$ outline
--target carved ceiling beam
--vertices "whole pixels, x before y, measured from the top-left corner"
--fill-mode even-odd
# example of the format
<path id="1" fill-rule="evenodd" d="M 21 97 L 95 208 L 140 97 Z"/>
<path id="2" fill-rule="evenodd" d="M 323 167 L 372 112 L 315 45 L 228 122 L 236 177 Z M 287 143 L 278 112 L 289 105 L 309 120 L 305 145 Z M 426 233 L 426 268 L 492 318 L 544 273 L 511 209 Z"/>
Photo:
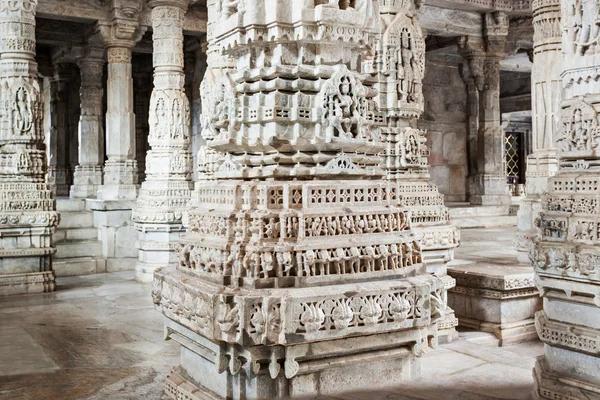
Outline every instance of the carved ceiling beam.
<path id="1" fill-rule="evenodd" d="M 121 13 L 138 12 L 139 26 L 151 27 L 150 10 L 145 1 L 138 0 L 130 1 L 131 0 L 117 2 L 108 0 L 39 0 L 37 16 L 46 19 L 50 19 L 59 21 L 82 22 L 92 22 L 111 19 L 111 15 L 116 10 Z M 191 35 L 198 36 L 206 33 L 207 17 L 205 2 L 201 1 L 193 1 L 185 18 L 183 27 L 185 35 Z"/>
<path id="2" fill-rule="evenodd" d="M 427 5 L 423 5 L 420 10 L 420 23 L 422 28 L 427 30 L 428 34 L 447 37 L 452 37 L 464 35 L 475 36 L 481 36 L 482 17 L 481 13 L 461 10 L 456 10 Z"/>
<path id="3" fill-rule="evenodd" d="M 426 5 L 448 8 L 454 10 L 481 12 L 503 11 L 512 14 L 531 14 L 531 0 L 428 0 Z"/>

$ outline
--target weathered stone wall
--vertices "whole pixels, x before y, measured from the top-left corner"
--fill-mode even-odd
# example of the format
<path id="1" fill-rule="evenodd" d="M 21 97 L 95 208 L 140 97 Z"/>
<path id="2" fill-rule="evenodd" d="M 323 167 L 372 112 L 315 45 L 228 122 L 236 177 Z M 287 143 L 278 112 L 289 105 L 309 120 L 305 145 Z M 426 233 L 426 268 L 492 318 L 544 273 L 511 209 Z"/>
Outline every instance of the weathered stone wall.
<path id="1" fill-rule="evenodd" d="M 423 89 L 425 101 L 425 111 L 419 121 L 419 127 L 427 131 L 427 141 L 430 151 L 429 162 L 430 166 L 431 182 L 438 186 L 440 193 L 445 194 L 445 201 L 467 201 L 467 179 L 468 175 L 467 158 L 467 97 L 465 85 L 459 74 L 458 64 L 427 60 Z"/>

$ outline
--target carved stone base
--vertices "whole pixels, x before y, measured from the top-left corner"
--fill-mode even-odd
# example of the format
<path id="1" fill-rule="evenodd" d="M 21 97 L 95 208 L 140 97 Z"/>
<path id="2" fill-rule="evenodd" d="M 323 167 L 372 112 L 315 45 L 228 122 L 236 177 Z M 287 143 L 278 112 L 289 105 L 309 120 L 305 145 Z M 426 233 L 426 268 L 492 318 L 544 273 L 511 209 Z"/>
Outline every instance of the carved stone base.
<path id="1" fill-rule="evenodd" d="M 102 256 L 106 261 L 106 270 L 110 272 L 124 270 L 131 270 L 135 268 L 135 264 L 138 257 L 138 252 L 135 246 L 137 236 L 137 232 L 131 219 L 132 209 L 134 205 L 133 201 L 113 201 L 93 200 L 86 200 L 87 207 L 93 211 L 93 218 L 94 224 L 98 229 L 98 237 L 102 244 Z"/>
<path id="2" fill-rule="evenodd" d="M 139 259 L 136 265 L 135 271 L 136 280 L 145 283 L 152 282 L 154 271 L 158 268 L 170 265 L 175 265 L 177 262 L 177 256 L 175 252 L 179 237 L 183 231 L 179 230 L 171 232 L 139 232 L 139 239 L 136 243 L 136 247 L 139 251 Z"/>
<path id="3" fill-rule="evenodd" d="M 459 334 L 456 328 L 459 324 L 458 318 L 456 318 L 455 313 L 451 308 L 447 307 L 445 317 L 441 320 L 437 322 L 438 336 L 438 342 L 441 344 L 446 344 L 452 342 L 459 339 Z"/>
<path id="4" fill-rule="evenodd" d="M 469 328 L 477 331 L 493 333 L 499 341 L 497 345 L 502 346 L 515 344 L 528 341 L 537 340 L 538 336 L 535 327 L 534 318 L 513 323 L 503 324 L 491 323 L 483 321 L 461 317 L 458 324 L 462 327 Z"/>
<path id="5" fill-rule="evenodd" d="M 102 184 L 103 180 L 103 166 L 83 166 L 79 165 L 75 168 L 73 185 L 71 186 L 70 197 L 73 198 L 96 198 L 98 190 Z"/>
<path id="6" fill-rule="evenodd" d="M 534 285 L 533 270 L 528 267 L 510 267 L 498 265 L 488 266 L 467 264 L 448 267 L 448 274 L 456 279 L 456 287 L 449 289 L 448 296 L 448 304 L 455 312 L 459 320 L 459 325 L 469 328 L 493 333 L 500 341 L 500 346 L 514 343 L 537 339 L 534 322 L 535 312 L 541 309 L 541 301 Z"/>
<path id="7" fill-rule="evenodd" d="M 104 171 L 104 185 L 98 190 L 98 198 L 105 200 L 136 200 L 139 190 L 137 170 L 137 162 L 130 160 L 117 162 L 108 160 L 106 163 Z"/>
<path id="8" fill-rule="evenodd" d="M 46 180 L 51 189 L 55 194 L 57 196 L 61 197 L 69 195 L 69 190 L 70 174 L 71 172 L 69 167 L 64 167 L 50 166 L 48 171 Z"/>
<path id="9" fill-rule="evenodd" d="M 101 186 L 99 185 L 72 185 L 70 189 L 69 196 L 74 199 L 76 198 L 80 199 L 91 198 L 96 198 L 99 190 Z"/>
<path id="10" fill-rule="evenodd" d="M 98 190 L 98 198 L 104 200 L 136 200 L 139 189 L 139 185 L 102 185 Z"/>
<path id="11" fill-rule="evenodd" d="M 320 395 L 331 395 L 366 388 L 376 390 L 399 386 L 406 381 L 420 376 L 420 359 L 413 354 L 414 343 L 434 333 L 427 328 L 416 330 L 380 334 L 363 337 L 357 337 L 301 344 L 284 348 L 279 346 L 260 346 L 249 348 L 214 343 L 192 332 L 176 322 L 167 320 L 166 327 L 167 337 L 181 343 L 181 365 L 167 378 L 165 392 L 172 399 L 188 398 L 192 400 L 294 398 L 311 398 Z M 299 357 L 290 359 L 292 353 Z M 351 379 L 357 376 L 361 379 Z"/>
<path id="12" fill-rule="evenodd" d="M 43 293 L 55 291 L 55 276 L 53 271 L 45 271 L 43 272 L 20 273 L 8 274 L 4 274 L 0 273 L 0 296 L 22 294 Z"/>
<path id="13" fill-rule="evenodd" d="M 600 399 L 600 385 L 585 382 L 571 378 L 566 378 L 562 375 L 549 372 L 543 356 L 539 356 L 537 360 L 534 369 L 534 383 L 533 400 L 577 400 Z"/>
<path id="14" fill-rule="evenodd" d="M 510 205 L 512 202 L 505 176 L 485 175 L 478 175 L 471 178 L 470 185 L 470 194 L 469 199 L 471 204 L 476 205 Z"/>

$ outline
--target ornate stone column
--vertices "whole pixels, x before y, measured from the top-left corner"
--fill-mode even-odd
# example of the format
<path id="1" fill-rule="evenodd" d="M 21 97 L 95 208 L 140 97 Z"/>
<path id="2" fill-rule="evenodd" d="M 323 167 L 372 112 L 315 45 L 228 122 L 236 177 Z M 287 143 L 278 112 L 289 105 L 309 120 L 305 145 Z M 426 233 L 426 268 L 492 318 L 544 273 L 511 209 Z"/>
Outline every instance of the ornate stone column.
<path id="1" fill-rule="evenodd" d="M 50 131 L 48 155 L 49 156 L 48 165 L 47 182 L 50 186 L 57 196 L 68 196 L 70 175 L 68 144 L 69 146 L 69 94 L 68 85 L 72 80 L 72 72 L 69 65 L 62 63 L 54 63 L 54 76 L 50 79 L 51 85 L 50 122 Z"/>
<path id="2" fill-rule="evenodd" d="M 189 230 L 179 241 L 177 265 L 155 271 L 152 299 L 165 316 L 165 335 L 181 344 L 181 364 L 166 381 L 169 397 L 269 399 L 311 397 L 317 392 L 326 395 L 367 387 L 374 390 L 399 384 L 419 374 L 420 355 L 437 342 L 437 322 L 446 312 L 442 281 L 425 270 L 420 244 L 413 232 L 409 212 L 396 185 L 386 180 L 380 155 L 386 148 L 380 131 L 387 126 L 387 114 L 378 107 L 373 83 L 360 64 L 369 55 L 364 46 L 373 46 L 379 27 L 378 1 L 363 1 L 320 4 L 290 0 L 248 0 L 209 3 L 209 24 L 214 23 L 208 50 L 221 51 L 235 61 L 235 69 L 215 80 L 209 55 L 208 83 L 203 88 L 203 112 L 207 122 L 203 134 L 213 152 L 210 157 L 199 157 L 203 180 L 195 186 L 193 205 L 188 212 Z M 347 379 L 359 373 L 361 379 Z"/>
<path id="3" fill-rule="evenodd" d="M 176 263 L 175 244 L 180 234 L 184 232 L 183 217 L 188 205 L 193 187 L 191 180 L 192 170 L 192 156 L 190 150 L 190 105 L 184 89 L 183 21 L 189 0 L 158 0 L 150 2 L 153 33 L 153 41 L 154 89 L 151 96 L 149 123 L 150 127 L 149 142 L 151 147 L 146 160 L 146 180 L 143 184 L 132 217 L 140 234 L 137 246 L 140 252 L 139 261 L 136 268 L 136 278 L 141 281 L 151 281 L 155 268 Z"/>
<path id="4" fill-rule="evenodd" d="M 459 40 L 459 49 L 469 65 L 470 73 L 478 91 L 478 128 L 476 151 L 471 152 L 470 156 L 477 158 L 473 165 L 477 167 L 470 179 L 470 203 L 480 205 L 493 205 L 510 204 L 511 200 L 506 181 L 504 154 L 504 132 L 501 127 L 500 100 L 500 73 L 499 64 L 504 55 L 504 50 L 508 28 L 508 16 L 501 11 L 485 14 L 483 38 L 469 37 L 464 37 Z M 475 150 L 474 145 L 470 148 Z"/>
<path id="5" fill-rule="evenodd" d="M 107 160 L 104 166 L 104 177 L 103 184 L 98 191 L 98 199 L 86 201 L 86 206 L 94 211 L 94 225 L 98 227 L 98 234 L 102 241 L 102 255 L 107 260 L 106 271 L 134 269 L 138 254 L 135 244 L 137 233 L 131 218 L 138 190 L 137 165 L 136 161 L 134 100 L 131 57 L 133 47 L 142 37 L 146 28 L 138 26 L 142 3 L 123 0 L 113 0 L 114 7 L 109 21 L 99 21 L 96 30 L 106 49 L 108 59 L 107 76 L 106 152 Z"/>
<path id="6" fill-rule="evenodd" d="M 80 69 L 81 83 L 80 91 L 81 113 L 78 128 L 78 162 L 74 174 L 74 181 L 69 195 L 73 198 L 94 198 L 103 182 L 104 145 L 103 110 L 103 99 L 104 91 L 103 87 L 104 49 L 100 47 L 88 47 L 86 56 L 77 61 Z"/>
<path id="7" fill-rule="evenodd" d="M 104 200 L 133 200 L 137 198 L 138 185 L 135 138 L 135 120 L 133 96 L 133 85 L 131 60 L 133 47 L 145 32 L 138 27 L 136 10 L 123 9 L 128 13 L 129 19 L 117 18 L 109 23 L 99 23 L 98 28 L 105 41 L 108 65 L 107 88 L 106 141 L 106 152 L 107 158 L 104 169 L 104 182 L 98 193 L 99 197 Z"/>
<path id="8" fill-rule="evenodd" d="M 35 28 L 36 0 L 1 0 L 0 5 L 0 93 L 0 295 L 52 291 L 56 287 L 52 268 L 52 255 L 56 252 L 52 245 L 52 236 L 59 219 L 55 209 L 55 201 L 44 178 L 47 166 L 44 145 L 44 136 L 42 128 L 42 104 L 35 60 Z"/>
<path id="9" fill-rule="evenodd" d="M 421 247 L 428 271 L 437 276 L 444 282 L 444 297 L 447 298 L 447 290 L 454 287 L 454 279 L 447 275 L 447 263 L 454 258 L 454 249 L 459 244 L 459 231 L 449 223 L 449 213 L 444 204 L 444 196 L 438 192 L 437 187 L 429 182 L 428 150 L 424 131 L 414 127 L 424 108 L 422 85 L 425 72 L 425 42 L 419 23 L 419 7 L 411 2 L 391 2 L 379 0 L 380 29 L 375 46 L 376 52 L 375 59 L 365 62 L 365 70 L 376 74 L 377 82 L 375 86 L 378 92 L 376 99 L 379 109 L 385 112 L 387 119 L 387 125 L 381 128 L 382 138 L 386 145 L 385 158 L 385 167 L 388 179 L 395 184 L 404 204 L 411 207 L 413 225 L 417 236 L 421 242 Z M 445 318 L 438 322 L 438 336 L 441 342 L 450 342 L 459 337 L 455 328 L 459 323 L 453 312 L 449 307 L 445 313 Z"/>
<path id="10" fill-rule="evenodd" d="M 523 251 L 529 251 L 532 245 L 532 241 L 536 234 L 534 222 L 541 209 L 541 195 L 548 190 L 548 179 L 554 175 L 558 168 L 557 151 L 557 141 L 560 130 L 559 119 L 562 90 L 562 84 L 560 76 L 563 66 L 561 18 L 560 19 L 561 7 L 560 0 L 538 0 L 532 2 L 533 14 L 534 39 L 532 79 L 532 147 L 533 153 L 527 158 L 526 185 L 526 198 L 521 201 L 518 216 L 518 225 L 519 231 L 515 243 L 518 250 Z"/>
<path id="11" fill-rule="evenodd" d="M 536 240 L 530 256 L 535 268 L 537 286 L 543 298 L 543 310 L 536 314 L 536 328 L 544 345 L 544 355 L 538 358 L 534 371 L 535 384 L 534 397 L 538 399 L 596 399 L 600 398 L 600 287 L 600 207 L 598 194 L 600 190 L 600 123 L 599 119 L 600 105 L 600 33 L 597 22 L 600 6 L 597 1 L 583 2 L 572 0 L 562 0 L 561 5 L 562 34 L 564 55 L 562 76 L 563 96 L 561 104 L 561 123 L 553 133 L 558 139 L 559 171 L 548 182 L 548 193 L 542 196 L 542 210 L 536 224 L 542 236 Z"/>

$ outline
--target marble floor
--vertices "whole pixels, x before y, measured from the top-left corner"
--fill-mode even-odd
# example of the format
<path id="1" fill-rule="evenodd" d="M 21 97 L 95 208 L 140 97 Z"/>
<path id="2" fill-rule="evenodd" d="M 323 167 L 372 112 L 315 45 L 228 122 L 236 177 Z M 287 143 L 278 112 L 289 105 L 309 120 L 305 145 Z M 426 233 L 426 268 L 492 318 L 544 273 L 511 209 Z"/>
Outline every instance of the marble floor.
<path id="1" fill-rule="evenodd" d="M 150 296 L 150 286 L 133 281 L 133 271 L 76 277 L 59 278 L 57 292 L 50 294 L 0 298 L 0 400 L 60 400 L 83 399 L 90 400 L 163 399 L 162 390 L 165 377 L 178 360 L 178 349 L 175 343 L 162 341 L 162 317 L 153 308 Z M 542 344 L 536 342 L 499 348 L 481 340 L 483 333 L 461 332 L 461 338 L 425 355 L 423 361 L 423 378 L 395 390 L 372 392 L 350 393 L 328 399 L 409 400 L 454 400 L 529 399 L 532 386 L 534 358 L 543 352 Z M 477 232 L 470 231 L 467 236 L 476 240 Z"/>

